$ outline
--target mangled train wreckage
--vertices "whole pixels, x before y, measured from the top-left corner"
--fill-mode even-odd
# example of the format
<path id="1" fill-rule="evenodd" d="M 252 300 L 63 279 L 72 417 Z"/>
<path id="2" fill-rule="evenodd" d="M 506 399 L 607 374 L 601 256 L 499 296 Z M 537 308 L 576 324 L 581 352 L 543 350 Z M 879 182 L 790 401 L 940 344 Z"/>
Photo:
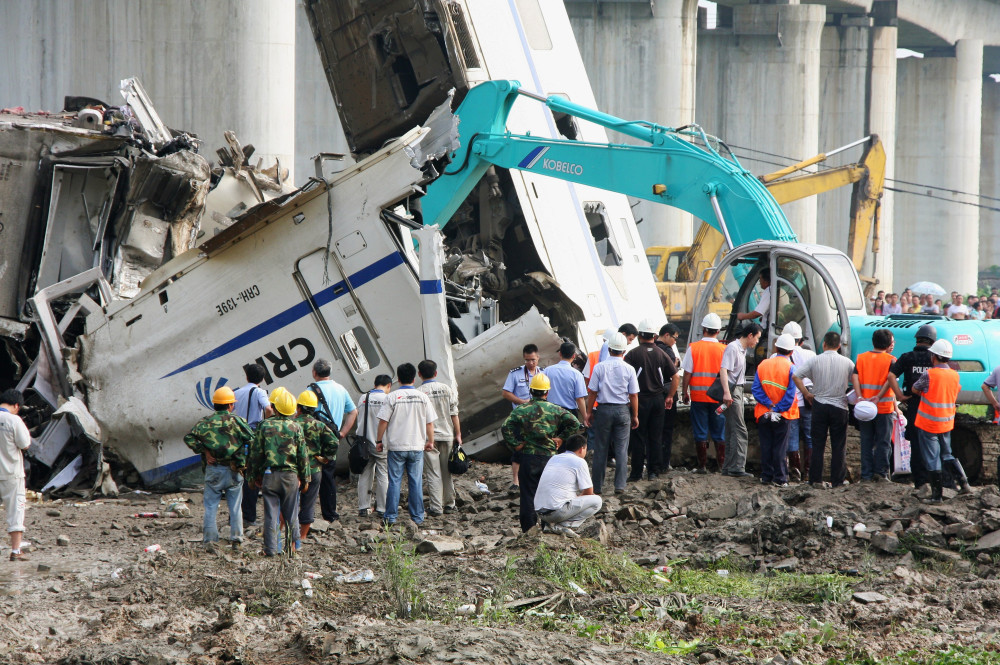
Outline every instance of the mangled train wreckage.
<path id="1" fill-rule="evenodd" d="M 520 172 L 494 169 L 462 204 L 442 234 L 424 227 L 417 202 L 456 146 L 450 89 L 461 95 L 479 79 L 522 76 L 540 93 L 555 89 L 591 105 L 593 98 L 563 9 L 546 18 L 554 27 L 546 44 L 521 39 L 514 55 L 497 33 L 524 34 L 525 27 L 513 4 L 434 2 L 432 10 L 412 2 L 381 3 L 379 16 L 348 8 L 354 3 L 310 2 L 306 7 L 358 162 L 292 190 L 278 164 L 265 171 L 250 165 L 251 150 L 231 135 L 216 167 L 196 153 L 197 139 L 165 127 L 137 82 L 124 82 L 125 104 L 114 107 L 95 100 L 71 99 L 61 114 L 37 116 L 16 111 L 0 115 L 0 248 L 0 380 L 29 394 L 27 418 L 36 440 L 31 453 L 36 487 L 65 467 L 59 481 L 88 486 L 101 476 L 103 453 L 110 449 L 133 466 L 147 485 L 174 484 L 199 465 L 181 441 L 218 386 L 242 384 L 242 366 L 257 361 L 268 369 L 267 386 L 305 387 L 315 358 L 331 358 L 336 379 L 357 393 L 399 363 L 433 356 L 460 390 L 464 434 L 472 449 L 489 454 L 498 424 L 510 409 L 498 392 L 508 368 L 519 364 L 522 344 L 536 342 L 550 360 L 561 335 L 591 350 L 603 329 L 646 312 L 661 313 L 627 201 L 619 195 Z M 606 141 L 603 128 L 579 127 L 538 108 L 513 111 L 507 122 L 516 131 Z M 372 117 L 383 135 L 351 122 L 351 104 L 381 109 L 400 122 L 392 125 Z M 415 52 L 442 54 L 431 70 L 414 79 Z M 362 94 L 349 87 L 364 71 L 380 73 Z M 410 98 L 413 82 L 432 95 Z M 472 30 L 477 21 L 492 28 L 485 36 Z M 391 66 L 364 60 L 391 57 Z"/>

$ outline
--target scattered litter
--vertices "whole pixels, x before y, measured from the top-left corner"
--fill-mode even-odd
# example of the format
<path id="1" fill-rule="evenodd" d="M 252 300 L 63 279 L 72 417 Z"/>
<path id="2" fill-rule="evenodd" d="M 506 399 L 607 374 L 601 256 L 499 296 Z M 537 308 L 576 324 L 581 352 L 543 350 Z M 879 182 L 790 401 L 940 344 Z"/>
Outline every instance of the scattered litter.
<path id="1" fill-rule="evenodd" d="M 374 572 L 370 569 L 360 569 L 350 573 L 339 575 L 335 578 L 335 582 L 340 583 L 347 583 L 351 584 L 358 583 L 366 583 L 374 581 Z"/>
<path id="2" fill-rule="evenodd" d="M 309 588 L 304 590 L 304 595 L 308 598 L 312 598 L 314 593 L 313 589 Z"/>
<path id="3" fill-rule="evenodd" d="M 718 575 L 724 577 L 729 576 L 729 570 L 727 569 L 719 569 L 716 571 Z"/>
<path id="4" fill-rule="evenodd" d="M 170 511 L 166 512 L 149 512 L 132 514 L 132 517 L 137 518 L 177 518 L 182 516 L 177 512 Z"/>
<path id="5" fill-rule="evenodd" d="M 302 580 L 301 581 L 301 585 L 303 589 L 312 589 L 312 584 L 309 579 L 304 579 Z"/>
<path id="6" fill-rule="evenodd" d="M 465 604 L 456 608 L 456 614 L 462 616 L 474 615 L 477 607 L 473 604 Z"/>
<path id="7" fill-rule="evenodd" d="M 317 579 L 321 579 L 323 576 L 322 574 L 311 572 L 305 572 L 303 573 L 305 578 L 313 580 Z"/>
<path id="8" fill-rule="evenodd" d="M 160 551 L 162 547 L 158 544 L 154 544 L 149 546 L 148 546 L 143 550 L 148 553 Z"/>
<path id="9" fill-rule="evenodd" d="M 670 583 L 669 579 L 660 574 L 654 574 L 652 577 L 653 580 L 657 582 L 664 583 Z"/>
<path id="10" fill-rule="evenodd" d="M 854 525 L 853 530 L 856 532 L 863 532 L 867 530 L 865 524 L 859 522 Z"/>
<path id="11" fill-rule="evenodd" d="M 40 493 L 32 490 L 26 490 L 25 495 L 27 501 L 32 502 L 41 502 L 44 500 L 44 496 Z"/>
<path id="12" fill-rule="evenodd" d="M 828 528 L 832 528 L 833 526 L 833 520 L 832 516 L 826 516 L 826 523 Z"/>
<path id="13" fill-rule="evenodd" d="M 569 581 L 568 584 L 571 590 L 580 595 L 588 595 L 588 592 L 579 585 L 573 581 Z"/>
<path id="14" fill-rule="evenodd" d="M 484 494 L 490 494 L 490 491 L 488 487 L 485 483 L 476 480 L 476 486 L 477 490 Z"/>
<path id="15" fill-rule="evenodd" d="M 672 571 L 671 567 L 665 565 L 654 567 L 654 572 L 661 573 L 669 575 Z"/>
<path id="16" fill-rule="evenodd" d="M 123 569 L 124 568 L 116 568 L 111 575 L 112 580 L 113 579 L 120 579 L 122 575 Z"/>
<path id="17" fill-rule="evenodd" d="M 301 607 L 301 602 L 297 600 L 293 602 L 291 606 L 293 608 L 297 607 Z"/>
<path id="18" fill-rule="evenodd" d="M 147 495 L 151 494 L 151 492 L 142 490 L 140 489 L 133 490 L 134 495 L 135 494 L 143 495 Z"/>

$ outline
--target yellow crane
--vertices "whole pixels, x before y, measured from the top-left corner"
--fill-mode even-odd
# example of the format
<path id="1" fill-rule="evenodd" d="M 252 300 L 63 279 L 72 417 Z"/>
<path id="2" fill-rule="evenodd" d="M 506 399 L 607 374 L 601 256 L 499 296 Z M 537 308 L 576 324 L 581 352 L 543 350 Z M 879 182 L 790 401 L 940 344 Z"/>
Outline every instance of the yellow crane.
<path id="1" fill-rule="evenodd" d="M 871 252 L 873 271 L 879 250 L 879 217 L 880 203 L 884 188 L 886 156 L 878 135 L 872 135 L 832 151 L 820 154 L 759 178 L 779 204 L 797 200 L 853 184 L 847 253 L 869 291 L 876 285 L 877 280 L 861 273 L 865 257 Z M 707 224 L 702 223 L 691 246 L 651 246 L 645 250 L 668 320 L 682 325 L 690 322 L 692 308 L 699 288 L 722 254 L 725 244 L 723 235 Z M 866 146 L 859 162 L 816 172 L 800 173 L 804 169 L 823 162 L 834 155 L 862 144 Z M 726 303 L 717 303 L 718 314 L 725 319 L 729 314 Z"/>

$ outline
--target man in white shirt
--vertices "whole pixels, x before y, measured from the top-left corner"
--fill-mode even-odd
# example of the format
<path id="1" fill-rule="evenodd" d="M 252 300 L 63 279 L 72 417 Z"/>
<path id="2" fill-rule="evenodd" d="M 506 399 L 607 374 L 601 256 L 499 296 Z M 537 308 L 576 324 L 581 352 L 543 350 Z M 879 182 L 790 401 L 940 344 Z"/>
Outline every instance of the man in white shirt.
<path id="1" fill-rule="evenodd" d="M 587 452 L 587 441 L 585 436 L 577 433 L 564 441 L 561 452 L 549 460 L 541 476 L 535 496 L 534 507 L 542 522 L 543 531 L 549 531 L 572 537 L 578 537 L 574 529 L 601 509 L 603 502 L 600 496 L 594 494 L 592 481 L 585 459 Z"/>
<path id="2" fill-rule="evenodd" d="M 448 464 L 453 446 L 461 446 L 461 434 L 457 392 L 448 384 L 437 381 L 437 364 L 434 360 L 425 359 L 418 364 L 418 373 L 422 381 L 418 389 L 427 396 L 439 417 L 434 422 L 434 432 L 435 448 L 424 452 L 424 479 L 426 483 L 429 504 L 427 514 L 434 517 L 455 511 L 455 490 Z"/>
<path id="3" fill-rule="evenodd" d="M 6 390 L 0 396 L 0 498 L 6 510 L 8 530 L 11 541 L 10 561 L 27 561 L 28 557 L 21 552 L 26 500 L 23 451 L 31 445 L 31 436 L 26 426 L 18 414 L 23 405 L 23 396 L 18 390 Z"/>
<path id="4" fill-rule="evenodd" d="M 358 503 L 359 517 L 367 516 L 371 507 L 371 496 L 374 489 L 376 513 L 379 519 L 384 517 L 388 479 L 386 451 L 376 452 L 373 444 L 371 450 L 368 464 L 360 475 L 358 481 Z M 361 396 L 357 403 L 357 412 L 362 415 L 357 422 L 355 434 L 366 438 L 371 442 L 376 436 L 379 423 L 378 414 L 387 400 L 387 396 L 391 389 L 391 377 L 383 374 L 375 377 L 373 390 Z"/>
<path id="5" fill-rule="evenodd" d="M 945 312 L 946 316 L 958 320 L 966 320 L 969 316 L 969 309 L 963 302 L 963 295 L 955 293 L 952 304 L 948 306 Z"/>
<path id="6" fill-rule="evenodd" d="M 748 477 L 752 475 L 745 470 L 748 442 L 748 436 L 744 414 L 744 396 L 746 361 L 746 353 L 758 346 L 763 330 L 759 324 L 752 322 L 744 325 L 737 333 L 738 338 L 728 344 L 723 354 L 719 373 L 723 389 L 726 422 L 724 466 L 721 471 L 722 475 L 737 477 Z"/>
<path id="7" fill-rule="evenodd" d="M 765 268 L 760 272 L 759 279 L 759 284 L 761 292 L 756 306 L 753 311 L 737 313 L 737 319 L 741 321 L 750 320 L 759 318 L 761 326 L 766 333 L 768 328 L 771 294 L 771 277 L 770 268 Z"/>
<path id="8" fill-rule="evenodd" d="M 387 449 L 388 484 L 383 522 L 384 526 L 392 526 L 396 522 L 403 472 L 407 472 L 408 492 L 408 511 L 413 522 L 418 525 L 424 522 L 423 487 L 422 479 L 424 452 L 434 449 L 434 425 L 437 415 L 427 396 L 413 386 L 417 371 L 411 363 L 405 363 L 397 367 L 396 377 L 401 386 L 389 395 L 378 416 L 379 420 L 376 443 L 376 453 Z"/>
<path id="9" fill-rule="evenodd" d="M 902 314 L 903 310 L 902 306 L 899 302 L 899 297 L 896 293 L 891 293 L 887 296 L 887 300 L 883 307 L 883 315 Z"/>

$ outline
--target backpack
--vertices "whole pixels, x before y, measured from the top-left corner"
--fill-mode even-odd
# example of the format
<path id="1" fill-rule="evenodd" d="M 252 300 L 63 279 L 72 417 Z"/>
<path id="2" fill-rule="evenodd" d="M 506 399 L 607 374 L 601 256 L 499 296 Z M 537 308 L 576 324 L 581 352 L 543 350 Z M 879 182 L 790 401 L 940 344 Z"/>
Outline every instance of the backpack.
<path id="1" fill-rule="evenodd" d="M 449 457 L 448 464 L 448 470 L 453 475 L 460 475 L 467 472 L 469 465 L 467 456 L 458 441 L 453 442 L 452 451 Z"/>
<path id="2" fill-rule="evenodd" d="M 314 410 L 313 417 L 323 423 L 333 434 L 339 438 L 339 428 L 332 418 L 332 413 L 323 393 L 317 383 L 311 383 L 308 387 L 317 397 L 322 409 L 318 408 Z"/>
<path id="3" fill-rule="evenodd" d="M 359 475 L 364 472 L 371 459 L 371 450 L 374 446 L 367 436 L 368 417 L 371 392 L 366 395 L 364 413 L 364 423 L 361 436 L 349 434 L 345 437 L 349 447 L 348 461 L 351 474 Z"/>

